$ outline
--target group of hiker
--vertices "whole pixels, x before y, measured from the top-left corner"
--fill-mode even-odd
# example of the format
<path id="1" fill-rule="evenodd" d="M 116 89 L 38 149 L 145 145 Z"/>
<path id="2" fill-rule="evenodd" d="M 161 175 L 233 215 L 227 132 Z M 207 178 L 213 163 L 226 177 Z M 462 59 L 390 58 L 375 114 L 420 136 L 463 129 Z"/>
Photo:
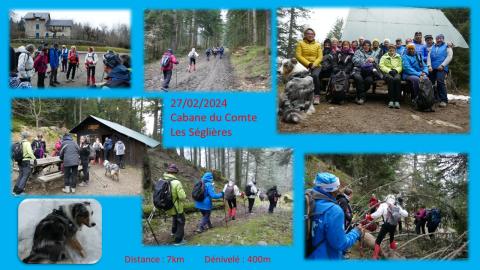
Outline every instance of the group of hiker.
<path id="1" fill-rule="evenodd" d="M 378 259 L 381 251 L 381 244 L 388 233 L 389 239 L 389 249 L 397 250 L 397 243 L 395 239 L 395 233 L 398 225 L 401 232 L 402 218 L 408 218 L 408 213 L 404 208 L 402 198 L 389 193 L 383 201 L 379 201 L 373 193 L 366 211 L 355 215 L 350 204 L 353 192 L 349 187 L 342 188 L 338 177 L 331 173 L 321 172 L 316 175 L 313 188 L 305 192 L 306 204 L 305 224 L 306 228 L 306 257 L 310 259 L 344 259 L 347 252 L 356 242 L 360 240 L 366 231 L 372 232 L 377 230 L 377 221 L 380 217 L 383 221 L 375 241 L 373 259 Z M 423 206 L 415 215 L 416 230 L 418 234 L 422 227 L 425 234 L 425 222 L 431 221 L 428 226 L 431 239 L 440 222 L 441 218 L 440 212 L 436 207 L 431 210 L 429 215 Z M 359 216 L 361 220 L 354 220 L 353 216 Z"/>
<path id="2" fill-rule="evenodd" d="M 88 186 L 90 178 L 89 171 L 90 163 L 102 165 L 102 157 L 101 152 L 104 151 L 103 160 L 109 160 L 109 153 L 113 150 L 115 154 L 117 163 L 120 168 L 125 168 L 124 160 L 125 150 L 125 145 L 119 138 L 114 144 L 111 139 L 107 137 L 102 145 L 98 136 L 92 144 L 89 136 L 81 136 L 79 140 L 79 144 L 73 139 L 71 134 L 66 133 L 55 142 L 51 155 L 53 157 L 58 156 L 62 162 L 58 166 L 64 175 L 64 188 L 61 190 L 65 193 L 75 193 L 77 184 L 77 176 L 80 164 L 83 177 L 77 186 L 83 187 Z M 24 130 L 21 134 L 21 141 L 16 143 L 12 147 L 12 158 L 17 164 L 20 171 L 13 190 L 13 196 L 25 195 L 24 189 L 31 174 L 34 173 L 33 168 L 38 159 L 46 158 L 48 153 L 46 143 L 43 139 L 43 135 L 40 132 L 35 139 L 29 143 L 30 133 Z"/>
<path id="3" fill-rule="evenodd" d="M 303 40 L 299 41 L 296 46 L 295 57 L 303 66 L 309 70 L 314 82 L 314 105 L 318 105 L 320 101 L 320 95 L 322 91 L 333 97 L 328 100 L 338 103 L 342 103 L 349 88 L 349 79 L 353 78 L 356 88 L 356 103 L 362 105 L 366 100 L 366 93 L 376 80 L 385 80 L 388 87 L 388 107 L 400 109 L 401 83 L 404 79 L 411 90 L 412 103 L 416 106 L 419 102 L 425 102 L 418 97 L 423 94 L 423 81 L 430 81 L 425 88 L 431 88 L 424 91 L 432 91 L 433 97 L 431 103 L 438 102 L 440 107 L 446 107 L 448 103 L 447 91 L 445 81 L 449 71 L 449 65 L 453 57 L 453 43 L 446 44 L 444 34 L 439 34 L 434 38 L 429 34 L 423 36 L 421 32 L 415 32 L 414 38 L 407 38 L 404 43 L 401 37 L 392 42 L 386 38 L 381 42 L 377 39 L 369 40 L 361 37 L 357 40 L 350 41 L 326 38 L 322 45 L 315 40 L 315 31 L 311 28 L 307 28 L 304 32 Z M 322 79 L 329 79 L 327 88 L 327 82 Z"/>
<path id="4" fill-rule="evenodd" d="M 179 64 L 177 57 L 173 54 L 173 49 L 169 48 L 163 54 L 161 58 L 160 65 L 161 63 L 161 69 L 163 76 L 161 90 L 168 91 L 171 79 L 173 74 L 174 66 Z M 190 73 L 196 71 L 196 61 L 199 55 L 195 48 L 193 48 L 187 53 L 188 63 L 187 71 Z M 224 52 L 224 46 L 219 47 L 207 48 L 205 52 L 207 61 L 209 61 L 211 55 L 213 55 L 215 59 L 218 54 L 220 59 L 222 59 Z"/>
<path id="5" fill-rule="evenodd" d="M 253 208 L 256 197 L 259 195 L 259 190 L 254 181 L 249 181 L 243 193 L 233 181 L 228 181 L 220 192 L 215 191 L 214 176 L 212 172 L 205 172 L 200 180 L 196 182 L 192 190 L 192 196 L 195 208 L 199 210 L 202 216 L 201 220 L 197 224 L 195 232 L 201 233 L 214 227 L 210 219 L 213 207 L 213 200 L 220 199 L 224 199 L 224 208 L 228 207 L 228 217 L 226 208 L 225 210 L 225 222 L 236 219 L 237 213 L 237 197 L 241 197 L 245 201 L 246 197 L 248 200 L 248 213 L 253 215 Z M 154 185 L 153 202 L 155 207 L 164 211 L 172 217 L 172 224 L 171 235 L 174 239 L 174 245 L 182 245 L 186 243 L 184 238 L 185 234 L 184 230 L 185 226 L 185 216 L 184 209 L 187 198 L 185 191 L 182 184 L 177 177 L 179 170 L 176 164 L 173 163 L 168 165 L 164 174 Z M 281 196 L 275 185 L 267 191 L 267 196 L 270 203 L 268 212 L 273 213 L 278 200 Z"/>
<path id="6" fill-rule="evenodd" d="M 425 225 L 428 230 L 429 237 L 433 239 L 434 237 L 434 233 L 437 229 L 441 221 L 441 213 L 439 209 L 435 207 L 428 209 L 424 205 L 419 208 L 415 214 L 415 219 L 414 221 L 416 234 L 425 234 Z"/>
<path id="7" fill-rule="evenodd" d="M 45 88 L 45 81 L 48 74 L 49 83 L 49 87 L 56 87 L 61 84 L 58 80 L 58 72 L 65 73 L 65 81 L 68 83 L 74 82 L 77 70 L 81 70 L 83 65 L 87 74 L 86 79 L 86 87 L 118 88 L 129 87 L 131 78 L 130 59 L 128 55 L 119 55 L 111 50 L 107 51 L 102 58 L 104 68 L 102 78 L 102 82 L 96 84 L 96 67 L 99 57 L 93 47 L 89 47 L 82 64 L 76 46 L 72 46 L 69 48 L 64 44 L 60 50 L 58 43 L 51 44 L 45 43 L 37 48 L 32 43 L 15 49 L 10 46 L 10 68 L 9 85 L 13 88 L 31 88 L 33 85 L 32 77 L 37 73 L 37 79 L 36 86 L 39 88 Z"/>

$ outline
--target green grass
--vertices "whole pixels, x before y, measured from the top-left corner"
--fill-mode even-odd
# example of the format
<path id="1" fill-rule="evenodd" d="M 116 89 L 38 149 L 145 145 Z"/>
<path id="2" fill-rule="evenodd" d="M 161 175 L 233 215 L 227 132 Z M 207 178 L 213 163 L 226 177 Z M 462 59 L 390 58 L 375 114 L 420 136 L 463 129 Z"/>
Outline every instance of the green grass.
<path id="1" fill-rule="evenodd" d="M 313 186 L 313 180 L 318 172 L 328 172 L 333 174 L 339 177 L 342 186 L 346 186 L 352 182 L 352 177 L 342 171 L 328 165 L 316 157 L 314 156 L 309 156 L 305 163 L 306 168 L 305 169 L 305 188 L 309 188 Z"/>
<path id="2" fill-rule="evenodd" d="M 116 47 L 100 46 L 93 46 L 95 51 L 98 52 L 105 52 L 109 50 L 112 50 L 117 53 L 130 53 L 130 49 L 120 48 Z M 87 51 L 90 46 L 86 45 L 78 45 L 77 47 L 76 45 L 77 51 Z M 23 46 L 26 44 L 15 43 L 11 43 L 13 44 L 9 44 L 14 48 L 17 48 L 21 46 Z M 70 48 L 70 46 L 66 46 L 69 48 Z M 61 47 L 58 48 L 61 49 Z"/>
<path id="3" fill-rule="evenodd" d="M 232 64 L 234 68 L 236 73 L 241 77 L 250 77 L 265 76 L 267 77 L 270 72 L 270 65 L 269 56 L 266 52 L 266 48 L 263 46 L 248 46 L 241 49 L 245 49 L 245 53 L 238 54 L 234 51 L 231 57 Z"/>

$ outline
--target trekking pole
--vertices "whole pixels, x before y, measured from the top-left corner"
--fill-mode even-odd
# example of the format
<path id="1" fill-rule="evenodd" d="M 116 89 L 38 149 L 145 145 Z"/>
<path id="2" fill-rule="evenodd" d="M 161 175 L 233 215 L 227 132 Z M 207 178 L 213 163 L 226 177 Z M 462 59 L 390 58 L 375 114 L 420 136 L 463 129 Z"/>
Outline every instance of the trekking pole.
<path id="1" fill-rule="evenodd" d="M 247 217 L 247 211 L 246 206 L 245 197 L 243 197 L 244 210 L 245 218 Z"/>
<path id="2" fill-rule="evenodd" d="M 155 212 L 155 208 L 153 208 L 153 210 L 150 214 L 148 218 L 147 217 L 146 221 L 150 230 L 151 231 L 155 241 L 157 244 L 158 245 L 160 244 L 156 237 L 156 236 L 151 225 L 150 220 L 152 220 Z"/>
<path id="3" fill-rule="evenodd" d="M 177 75 L 178 75 L 177 69 L 175 69 L 175 88 L 177 88 L 178 80 L 177 81 L 178 77 Z"/>
<path id="4" fill-rule="evenodd" d="M 224 213 L 226 228 L 228 228 L 228 222 L 226 212 L 226 202 L 225 198 L 223 199 L 224 203 Z"/>

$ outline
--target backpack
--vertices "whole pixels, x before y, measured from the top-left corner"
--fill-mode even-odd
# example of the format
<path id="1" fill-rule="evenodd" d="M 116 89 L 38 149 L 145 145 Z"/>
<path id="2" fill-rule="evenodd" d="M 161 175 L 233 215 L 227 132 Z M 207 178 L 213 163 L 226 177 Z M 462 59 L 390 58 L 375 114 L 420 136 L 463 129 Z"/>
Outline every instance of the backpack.
<path id="1" fill-rule="evenodd" d="M 246 196 L 250 196 L 254 195 L 251 190 L 252 186 L 251 185 L 247 185 L 245 191 Z"/>
<path id="2" fill-rule="evenodd" d="M 191 58 L 194 58 L 195 60 L 196 56 L 195 52 L 191 52 L 187 55 Z"/>
<path id="3" fill-rule="evenodd" d="M 399 221 L 400 221 L 401 217 L 400 211 L 400 207 L 395 205 L 389 204 L 388 207 L 387 212 L 387 217 L 385 222 L 393 226 L 397 226 Z"/>
<path id="4" fill-rule="evenodd" d="M 205 198 L 205 185 L 203 181 L 201 180 L 200 180 L 196 182 L 192 190 L 192 197 L 195 201 L 199 202 L 203 202 L 203 201 Z"/>
<path id="5" fill-rule="evenodd" d="M 349 89 L 349 80 L 348 75 L 344 72 L 346 71 L 339 71 L 339 72 L 331 76 L 329 82 L 328 81 L 327 100 L 328 100 L 333 103 L 340 103 L 344 101 L 346 97 L 347 93 Z"/>
<path id="6" fill-rule="evenodd" d="M 174 207 L 174 205 L 170 181 L 162 180 L 164 179 L 160 179 L 155 183 L 153 195 L 153 200 L 154 206 L 158 209 L 160 209 L 166 211 Z"/>
<path id="7" fill-rule="evenodd" d="M 17 142 L 13 144 L 12 149 L 12 159 L 17 162 L 22 162 L 23 160 L 24 155 L 23 154 L 23 146 L 22 142 Z"/>
<path id="8" fill-rule="evenodd" d="M 225 199 L 227 200 L 231 200 L 235 198 L 234 189 L 235 186 L 233 186 L 227 185 L 226 189 L 224 195 L 225 193 Z"/>
<path id="9" fill-rule="evenodd" d="M 276 191 L 275 190 L 271 188 L 271 190 L 270 188 L 267 192 L 267 197 L 270 199 L 274 199 L 275 195 L 276 195 Z"/>
<path id="10" fill-rule="evenodd" d="M 168 67 L 170 63 L 170 55 L 163 55 L 161 59 L 161 66 L 164 67 Z"/>
<path id="11" fill-rule="evenodd" d="M 110 150 L 111 150 L 113 146 L 113 143 L 110 139 L 105 145 L 105 149 L 109 151 Z"/>
<path id="12" fill-rule="evenodd" d="M 425 111 L 432 112 L 434 111 L 432 107 L 434 105 L 435 101 L 434 91 L 433 89 L 432 82 L 427 78 L 422 79 L 424 80 L 420 80 L 419 85 L 419 91 L 417 96 L 415 100 L 416 105 L 416 109 L 420 111 Z"/>
<path id="13" fill-rule="evenodd" d="M 439 209 L 438 208 L 434 208 L 430 210 L 429 215 L 429 223 L 436 226 L 441 222 L 441 214 Z"/>
<path id="14" fill-rule="evenodd" d="M 96 155 L 96 152 L 94 148 L 92 148 L 94 147 L 90 145 L 89 148 L 90 149 L 89 156 L 89 160 L 94 160 Z"/>

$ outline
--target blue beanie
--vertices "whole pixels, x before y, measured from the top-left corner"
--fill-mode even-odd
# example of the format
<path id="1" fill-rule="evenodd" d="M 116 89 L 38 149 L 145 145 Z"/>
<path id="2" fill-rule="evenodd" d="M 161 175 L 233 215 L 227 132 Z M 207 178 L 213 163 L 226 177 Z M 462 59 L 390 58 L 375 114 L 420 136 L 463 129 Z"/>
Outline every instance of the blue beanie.
<path id="1" fill-rule="evenodd" d="M 213 174 L 211 172 L 207 172 L 202 176 L 202 180 L 207 181 L 213 181 Z"/>
<path id="2" fill-rule="evenodd" d="M 330 173 L 322 172 L 324 173 L 318 173 L 314 181 L 314 185 L 318 187 L 324 191 L 328 192 L 332 192 L 337 191 L 340 185 L 340 182 L 338 177 Z"/>

